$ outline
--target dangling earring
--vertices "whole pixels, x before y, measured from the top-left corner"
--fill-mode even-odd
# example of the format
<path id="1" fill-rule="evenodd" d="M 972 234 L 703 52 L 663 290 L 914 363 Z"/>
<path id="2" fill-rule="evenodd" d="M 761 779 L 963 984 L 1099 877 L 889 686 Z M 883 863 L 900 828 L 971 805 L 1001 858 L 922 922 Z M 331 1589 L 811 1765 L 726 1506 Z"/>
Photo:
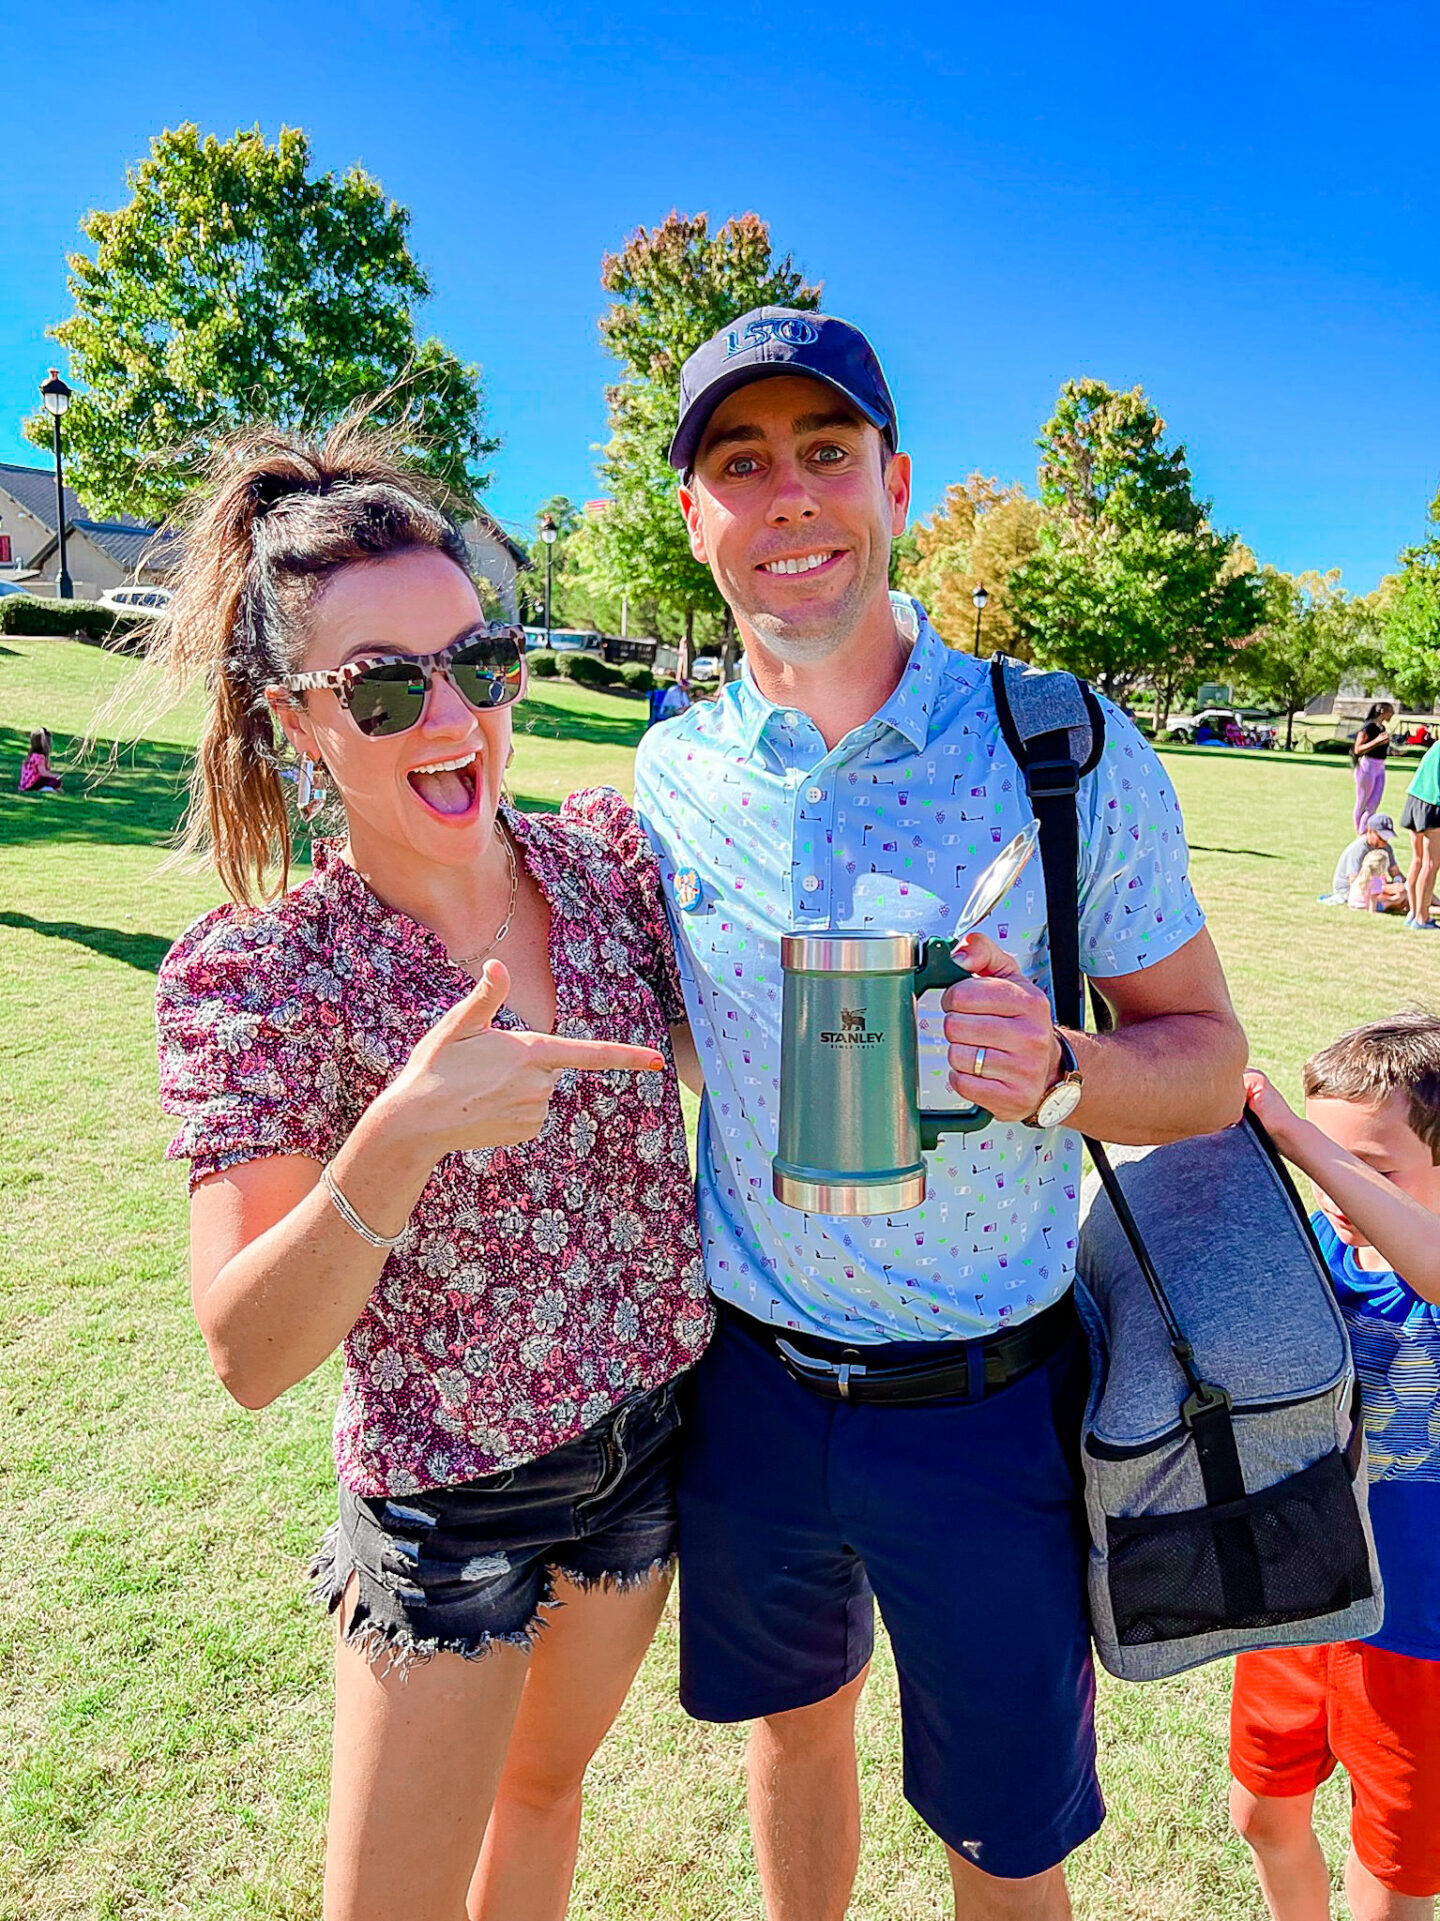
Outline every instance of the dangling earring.
<path id="1" fill-rule="evenodd" d="M 328 803 L 329 791 L 316 775 L 323 772 L 323 765 L 307 756 L 301 756 L 297 779 L 296 807 L 300 818 L 308 826 Z"/>

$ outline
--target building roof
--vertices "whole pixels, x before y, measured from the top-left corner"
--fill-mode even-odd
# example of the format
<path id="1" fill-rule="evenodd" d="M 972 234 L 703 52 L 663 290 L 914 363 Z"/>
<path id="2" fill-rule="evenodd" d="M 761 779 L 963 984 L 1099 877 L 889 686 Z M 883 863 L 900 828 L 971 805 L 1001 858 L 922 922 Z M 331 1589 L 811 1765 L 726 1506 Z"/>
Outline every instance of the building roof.
<path id="1" fill-rule="evenodd" d="M 130 516 L 94 518 L 69 486 L 65 488 L 67 533 L 81 533 L 129 575 L 144 565 L 159 571 L 174 563 L 177 535 Z M 0 461 L 0 492 L 7 493 L 47 529 L 52 537 L 51 548 L 42 551 L 47 559 L 57 533 L 53 468 L 35 468 Z"/>
<path id="2" fill-rule="evenodd" d="M 34 468 L 8 463 L 0 463 L 0 490 L 10 494 L 20 505 L 53 534 L 57 532 L 55 505 L 55 480 L 53 468 Z M 67 524 L 85 516 L 87 511 L 72 490 L 67 485 L 65 492 Z"/>
<path id="3" fill-rule="evenodd" d="M 79 519 L 72 523 L 72 531 L 82 533 L 128 574 L 134 574 L 143 566 L 155 571 L 167 571 L 179 562 L 179 537 L 174 531 L 132 522 L 101 522 Z"/>
<path id="4" fill-rule="evenodd" d="M 532 563 L 526 550 L 484 507 L 477 507 L 472 517 L 472 524 L 476 525 L 487 535 L 507 550 L 520 568 L 527 568 Z"/>

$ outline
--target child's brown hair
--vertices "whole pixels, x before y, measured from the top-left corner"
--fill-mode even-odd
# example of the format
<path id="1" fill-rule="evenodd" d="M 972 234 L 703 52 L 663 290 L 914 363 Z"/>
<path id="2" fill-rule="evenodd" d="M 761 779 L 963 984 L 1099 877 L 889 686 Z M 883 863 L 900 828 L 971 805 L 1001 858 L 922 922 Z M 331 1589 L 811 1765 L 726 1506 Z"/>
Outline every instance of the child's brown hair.
<path id="1" fill-rule="evenodd" d="M 1398 1093 L 1406 1096 L 1409 1128 L 1429 1147 L 1434 1162 L 1440 1165 L 1440 1016 L 1415 1008 L 1352 1029 L 1308 1060 L 1302 1072 L 1305 1098 L 1338 1099 L 1377 1107 Z"/>

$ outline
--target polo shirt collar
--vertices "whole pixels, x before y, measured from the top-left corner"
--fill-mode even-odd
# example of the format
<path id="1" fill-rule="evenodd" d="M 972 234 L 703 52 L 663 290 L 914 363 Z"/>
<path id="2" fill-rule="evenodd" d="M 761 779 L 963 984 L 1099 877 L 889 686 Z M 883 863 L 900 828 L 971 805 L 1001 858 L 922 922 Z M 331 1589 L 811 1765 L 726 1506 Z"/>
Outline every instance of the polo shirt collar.
<path id="1" fill-rule="evenodd" d="M 917 752 L 928 744 L 931 718 L 939 696 L 947 649 L 934 631 L 920 602 L 902 594 L 891 594 L 891 602 L 902 637 L 911 638 L 912 647 L 896 688 L 865 727 L 885 726 L 902 736 Z M 769 722 L 789 710 L 769 701 L 756 686 L 748 660 L 743 662 L 739 678 L 726 691 L 733 696 L 735 717 L 746 756 L 754 755 Z"/>

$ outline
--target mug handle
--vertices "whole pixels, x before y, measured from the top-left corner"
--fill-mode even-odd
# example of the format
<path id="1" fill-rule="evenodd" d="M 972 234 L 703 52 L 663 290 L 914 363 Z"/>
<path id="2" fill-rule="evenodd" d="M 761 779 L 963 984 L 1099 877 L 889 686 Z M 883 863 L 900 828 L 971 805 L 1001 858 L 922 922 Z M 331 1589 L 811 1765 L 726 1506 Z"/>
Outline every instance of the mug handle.
<path id="1" fill-rule="evenodd" d="M 952 939 L 932 938 L 920 942 L 914 989 L 916 996 L 932 989 L 943 988 L 970 978 L 969 973 L 954 959 Z M 966 1134 L 979 1131 L 991 1123 L 993 1116 L 979 1105 L 956 1109 L 920 1110 L 918 1116 L 922 1150 L 930 1151 L 938 1147 L 940 1136 L 948 1132 Z"/>

